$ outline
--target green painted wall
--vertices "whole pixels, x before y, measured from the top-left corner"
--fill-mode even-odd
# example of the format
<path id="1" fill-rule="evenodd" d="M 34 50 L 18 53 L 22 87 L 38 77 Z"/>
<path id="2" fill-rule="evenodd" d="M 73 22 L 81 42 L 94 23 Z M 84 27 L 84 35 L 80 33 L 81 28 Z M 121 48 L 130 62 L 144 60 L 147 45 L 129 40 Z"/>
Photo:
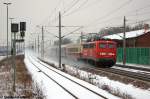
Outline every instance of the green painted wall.
<path id="1" fill-rule="evenodd" d="M 126 48 L 126 63 L 140 64 L 145 65 L 150 65 L 150 48 Z M 118 48 L 117 51 L 117 62 L 122 62 L 123 60 L 123 48 Z"/>

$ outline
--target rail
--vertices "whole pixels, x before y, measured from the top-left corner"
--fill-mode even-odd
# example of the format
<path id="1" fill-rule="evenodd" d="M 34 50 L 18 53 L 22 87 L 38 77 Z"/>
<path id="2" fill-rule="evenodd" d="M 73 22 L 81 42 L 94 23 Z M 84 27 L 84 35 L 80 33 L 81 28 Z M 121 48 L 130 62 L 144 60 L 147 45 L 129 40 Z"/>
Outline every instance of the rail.
<path id="1" fill-rule="evenodd" d="M 90 89 L 83 85 L 82 85 L 79 83 L 61 74 L 56 71 L 45 65 L 45 62 L 43 65 L 42 61 L 41 63 L 39 59 L 36 59 L 36 61 L 43 66 L 52 71 L 65 78 L 80 86 L 93 93 L 101 97 L 101 98 L 108 99 L 106 97 Z M 34 66 L 40 70 L 38 71 L 40 71 L 52 80 L 56 83 L 66 91 L 70 94 L 76 99 L 78 99 L 78 97 L 74 95 L 74 94 L 69 91 L 64 87 L 56 81 L 49 76 L 43 71 L 32 62 L 31 62 Z M 34 59 L 35 61 L 35 58 L 31 57 Z M 31 61 L 31 59 L 29 60 Z M 39 61 L 37 61 L 37 60 L 38 60 Z"/>

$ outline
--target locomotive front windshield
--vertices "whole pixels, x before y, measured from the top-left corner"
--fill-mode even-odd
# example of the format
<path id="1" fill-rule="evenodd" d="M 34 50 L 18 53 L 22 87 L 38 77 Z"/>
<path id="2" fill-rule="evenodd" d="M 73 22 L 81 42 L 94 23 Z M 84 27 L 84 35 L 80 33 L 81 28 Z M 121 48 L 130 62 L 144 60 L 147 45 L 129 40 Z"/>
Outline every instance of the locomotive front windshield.
<path id="1" fill-rule="evenodd" d="M 116 47 L 115 44 L 108 44 L 108 48 L 115 48 Z"/>
<path id="2" fill-rule="evenodd" d="M 107 46 L 107 44 L 105 44 L 101 43 L 99 46 L 99 48 L 106 48 Z"/>
<path id="3" fill-rule="evenodd" d="M 99 48 L 115 48 L 115 44 L 110 44 L 100 43 L 99 46 Z"/>

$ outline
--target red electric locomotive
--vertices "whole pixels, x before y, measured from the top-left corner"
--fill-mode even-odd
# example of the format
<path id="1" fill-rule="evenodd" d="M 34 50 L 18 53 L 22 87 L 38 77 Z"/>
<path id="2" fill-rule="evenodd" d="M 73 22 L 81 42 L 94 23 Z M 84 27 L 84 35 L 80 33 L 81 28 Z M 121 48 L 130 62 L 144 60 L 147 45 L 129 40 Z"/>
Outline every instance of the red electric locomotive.
<path id="1" fill-rule="evenodd" d="M 85 42 L 81 44 L 71 44 L 63 45 L 62 47 L 62 51 L 61 56 L 64 57 L 73 59 L 84 60 L 92 61 L 92 62 L 97 64 L 97 66 L 104 67 L 109 67 L 113 66 L 116 62 L 116 42 L 115 42 L 111 40 L 108 40 L 100 39 L 98 40 Z M 53 47 L 57 49 L 53 49 L 51 50 L 55 52 L 51 52 L 55 54 L 59 53 L 57 52 L 58 47 Z"/>
<path id="2" fill-rule="evenodd" d="M 116 62 L 116 42 L 109 40 L 97 40 L 99 41 L 84 42 L 86 43 L 82 44 L 83 47 L 81 53 L 81 57 L 79 58 L 83 59 L 86 59 L 94 61 L 99 65 L 106 67 L 110 67 L 114 65 Z"/>

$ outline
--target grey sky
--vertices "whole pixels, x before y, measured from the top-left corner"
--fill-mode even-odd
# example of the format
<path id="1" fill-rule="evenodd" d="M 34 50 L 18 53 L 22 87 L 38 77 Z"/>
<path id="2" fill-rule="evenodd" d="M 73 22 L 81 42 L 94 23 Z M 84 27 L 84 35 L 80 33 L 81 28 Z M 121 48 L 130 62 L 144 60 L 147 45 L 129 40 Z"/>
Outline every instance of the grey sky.
<path id="1" fill-rule="evenodd" d="M 142 20 L 149 19 L 150 11 L 150 0 L 0 0 L 0 38 L 2 42 L 1 43 L 5 40 L 6 40 L 6 6 L 2 3 L 8 1 L 12 3 L 9 7 L 9 17 L 14 17 L 14 22 L 25 21 L 27 22 L 27 38 L 32 37 L 33 40 L 36 36 L 37 35 L 33 34 L 34 35 L 29 37 L 30 33 L 40 33 L 40 29 L 36 28 L 36 25 L 42 25 L 47 26 L 52 25 L 53 26 L 58 25 L 58 21 L 54 20 L 57 19 L 59 10 L 63 15 L 62 20 L 62 24 L 65 25 L 75 25 L 84 26 L 86 27 L 78 31 L 78 33 L 82 31 L 83 32 L 97 32 L 102 28 L 110 26 L 110 27 L 119 26 L 123 24 L 123 16 L 127 16 L 127 24 L 134 23 Z M 58 28 L 49 28 L 47 27 L 46 30 L 57 35 L 58 33 Z M 72 31 L 77 28 L 64 28 L 62 29 L 63 35 L 68 33 L 68 32 Z M 45 35 L 47 40 L 51 38 L 52 37 L 50 34 L 46 33 Z M 146 23 L 150 23 L 147 20 Z M 74 35 L 69 35 L 72 36 L 76 36 Z"/>

